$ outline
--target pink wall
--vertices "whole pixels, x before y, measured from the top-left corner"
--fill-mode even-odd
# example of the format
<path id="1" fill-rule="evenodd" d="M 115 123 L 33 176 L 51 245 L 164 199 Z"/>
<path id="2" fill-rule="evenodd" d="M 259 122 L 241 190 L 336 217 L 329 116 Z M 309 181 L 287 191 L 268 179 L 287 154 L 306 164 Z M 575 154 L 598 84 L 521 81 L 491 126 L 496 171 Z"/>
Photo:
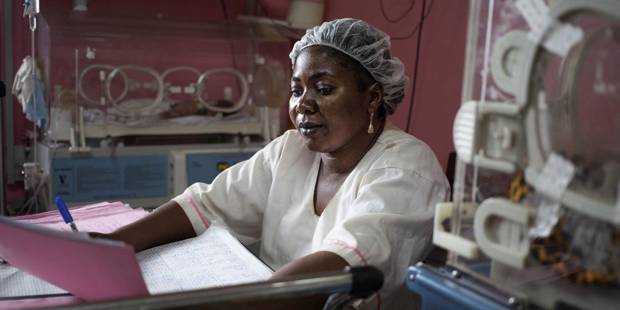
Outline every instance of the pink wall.
<path id="1" fill-rule="evenodd" d="M 31 32 L 28 28 L 27 20 L 25 18 L 21 18 L 22 14 L 22 7 L 19 2 L 13 2 L 13 21 L 12 25 L 13 29 L 13 39 L 11 43 L 13 47 L 13 65 L 14 71 L 18 70 L 23 58 L 30 51 L 30 36 Z M 16 144 L 21 145 L 25 144 L 25 138 L 24 134 L 26 130 L 26 126 L 31 129 L 31 124 L 27 122 L 21 111 L 21 107 L 14 97 L 13 117 L 14 125 L 14 140 Z M 3 79 L 12 81 L 13 77 L 3 77 Z M 4 70 L 2 70 L 2 74 L 4 75 Z M 4 47 L 1 48 L 4 52 Z M 2 58 L 4 61 L 4 56 Z"/>
<path id="2" fill-rule="evenodd" d="M 467 1 L 430 0 L 326 0 L 325 20 L 346 17 L 353 17 L 363 19 L 383 30 L 393 38 L 393 53 L 405 63 L 406 72 L 410 79 L 405 99 L 391 119 L 395 124 L 427 142 L 436 153 L 442 165 L 446 165 L 448 153 L 453 150 L 451 139 L 452 122 L 460 101 L 461 87 L 468 6 Z M 220 1 L 201 1 L 191 0 L 169 1 L 165 0 L 131 1 L 119 1 L 91 0 L 88 14 L 100 17 L 104 16 L 195 21 L 224 21 L 224 13 Z M 29 33 L 26 29 L 25 19 L 21 18 L 21 6 L 14 5 L 14 65 L 17 70 L 23 57 L 29 53 Z M 262 10 L 274 18 L 285 19 L 288 8 L 288 0 L 261 0 Z M 22 116 L 20 106 L 15 105 L 15 142 L 23 145 L 25 129 L 31 126 Z M 42 12 L 65 12 L 71 10 L 71 0 L 44 1 L 40 4 Z M 232 18 L 246 11 L 245 0 L 225 0 L 228 16 Z M 429 13 L 420 31 L 412 32 L 421 20 L 423 3 Z M 418 63 L 416 68 L 418 38 L 420 42 Z"/>
<path id="3" fill-rule="evenodd" d="M 21 18 L 22 14 L 22 7 L 20 1 L 13 1 L 13 16 L 12 28 L 13 28 L 11 45 L 13 49 L 13 67 L 16 72 L 25 54 L 30 47 L 30 32 L 25 18 Z M 26 144 L 26 138 L 25 136 L 26 128 L 32 128 L 32 125 L 26 120 L 21 111 L 21 107 L 17 100 L 13 99 L 13 111 L 12 116 L 7 116 L 3 115 L 3 126 L 7 126 L 4 120 L 12 117 L 13 125 L 13 134 L 14 144 L 18 145 L 22 145 Z M 7 184 L 4 190 L 5 200 L 0 202 L 11 201 L 24 197 L 25 191 L 22 184 L 15 184 L 11 185 Z M 4 46 L 0 46 L 1 63 L 0 68 L 0 75 L 4 81 L 13 81 L 13 76 L 9 77 L 5 76 L 5 63 Z M 3 140 L 5 144 L 1 146 L 6 160 L 6 145 L 7 141 Z M 3 138 L 6 139 L 8 134 L 5 127 L 2 130 Z M 1 6 L 0 12 L 4 17 L 4 5 Z M 6 183 L 7 176 L 5 172 L 2 177 Z M 7 99 L 10 95 L 10 89 L 7 89 Z M 15 163 L 7 163 L 13 165 Z"/>
<path id="4" fill-rule="evenodd" d="M 156 18 L 189 21 L 198 21 L 202 20 L 211 22 L 225 20 L 223 13 L 222 1 L 212 0 L 207 1 L 203 0 L 178 0 L 174 1 L 164 0 L 144 0 L 120 1 L 98 0 L 90 0 L 88 3 L 88 15 L 98 17 L 134 18 L 149 19 Z M 42 13 L 51 12 L 69 12 L 72 8 L 72 0 L 41 0 L 40 8 Z M 245 0 L 224 0 L 227 12 L 229 17 L 234 17 L 245 12 Z"/>
<path id="5" fill-rule="evenodd" d="M 466 35 L 468 14 L 468 1 L 435 0 L 432 11 L 424 24 L 420 52 L 419 66 L 417 70 L 418 77 L 415 90 L 415 98 L 410 119 L 411 125 L 408 131 L 428 143 L 436 153 L 441 163 L 446 167 L 449 153 L 455 149 L 452 140 L 452 126 L 455 115 L 461 103 L 461 93 L 465 54 Z"/>

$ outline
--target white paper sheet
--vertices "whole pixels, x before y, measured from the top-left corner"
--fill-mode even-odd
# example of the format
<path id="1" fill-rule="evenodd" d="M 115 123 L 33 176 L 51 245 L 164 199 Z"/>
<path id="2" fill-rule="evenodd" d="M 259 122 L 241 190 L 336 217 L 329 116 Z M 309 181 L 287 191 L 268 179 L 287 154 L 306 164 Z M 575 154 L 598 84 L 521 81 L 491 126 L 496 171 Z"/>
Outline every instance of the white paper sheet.
<path id="1" fill-rule="evenodd" d="M 35 295 L 43 295 L 66 294 L 66 291 L 38 278 L 7 264 L 0 264 L 0 299 L 7 297 L 32 296 Z"/>
<path id="2" fill-rule="evenodd" d="M 251 253 L 235 238 L 226 229 L 216 226 L 211 226 L 201 236 L 161 246 L 138 253 L 138 257 L 145 281 L 151 294 L 165 293 L 179 291 L 240 284 L 266 280 L 271 276 L 272 271 Z"/>

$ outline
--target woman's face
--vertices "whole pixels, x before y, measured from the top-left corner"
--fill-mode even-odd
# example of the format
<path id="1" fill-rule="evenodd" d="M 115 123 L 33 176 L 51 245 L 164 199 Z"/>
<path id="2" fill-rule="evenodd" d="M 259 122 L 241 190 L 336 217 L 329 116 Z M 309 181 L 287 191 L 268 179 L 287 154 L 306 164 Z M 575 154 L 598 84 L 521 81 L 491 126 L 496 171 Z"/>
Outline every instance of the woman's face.
<path id="1" fill-rule="evenodd" d="M 310 47 L 303 50 L 296 60 L 291 81 L 291 95 L 289 103 L 289 113 L 292 121 L 304 139 L 306 145 L 310 150 L 323 153 L 336 153 L 340 151 L 346 151 L 347 147 L 367 141 L 369 135 L 367 131 L 370 120 L 370 107 L 372 96 L 368 90 L 360 91 L 353 70 L 347 68 L 337 62 L 325 51 L 326 47 Z"/>

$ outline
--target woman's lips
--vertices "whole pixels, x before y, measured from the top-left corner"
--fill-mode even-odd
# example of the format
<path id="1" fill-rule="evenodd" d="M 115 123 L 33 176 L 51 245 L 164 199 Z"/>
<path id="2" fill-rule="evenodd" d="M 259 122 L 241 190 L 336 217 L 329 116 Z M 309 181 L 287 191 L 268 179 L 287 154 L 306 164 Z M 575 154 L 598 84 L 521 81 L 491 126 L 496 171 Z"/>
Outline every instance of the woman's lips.
<path id="1" fill-rule="evenodd" d="M 307 122 L 303 122 L 305 123 L 300 123 L 298 126 L 300 133 L 305 136 L 312 136 L 318 133 L 321 128 L 323 128 L 323 126 L 319 124 L 315 123 Z"/>

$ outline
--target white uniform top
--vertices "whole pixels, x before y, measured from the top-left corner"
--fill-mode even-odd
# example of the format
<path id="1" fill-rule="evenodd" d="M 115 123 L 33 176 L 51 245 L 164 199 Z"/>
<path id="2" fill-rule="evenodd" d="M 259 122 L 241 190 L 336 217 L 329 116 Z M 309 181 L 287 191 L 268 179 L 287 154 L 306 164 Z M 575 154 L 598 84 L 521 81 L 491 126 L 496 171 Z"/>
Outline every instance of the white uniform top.
<path id="1" fill-rule="evenodd" d="M 277 269 L 293 260 L 318 251 L 330 251 L 342 257 L 351 265 L 374 265 L 384 272 L 385 280 L 378 301 L 382 309 L 393 303 L 393 291 L 403 287 L 408 266 L 424 258 L 428 251 L 432 236 L 432 222 L 435 204 L 448 197 L 449 185 L 435 156 L 426 144 L 388 124 L 373 146 L 350 173 L 320 216 L 314 213 L 313 196 L 320 163 L 320 154 L 307 150 L 298 131 L 290 130 L 270 143 L 248 160 L 237 164 L 219 174 L 211 184 L 195 183 L 174 199 L 183 209 L 190 220 L 196 233 L 200 234 L 211 224 L 217 223 L 226 226 L 243 242 L 262 239 L 260 258 L 273 268 Z"/>

